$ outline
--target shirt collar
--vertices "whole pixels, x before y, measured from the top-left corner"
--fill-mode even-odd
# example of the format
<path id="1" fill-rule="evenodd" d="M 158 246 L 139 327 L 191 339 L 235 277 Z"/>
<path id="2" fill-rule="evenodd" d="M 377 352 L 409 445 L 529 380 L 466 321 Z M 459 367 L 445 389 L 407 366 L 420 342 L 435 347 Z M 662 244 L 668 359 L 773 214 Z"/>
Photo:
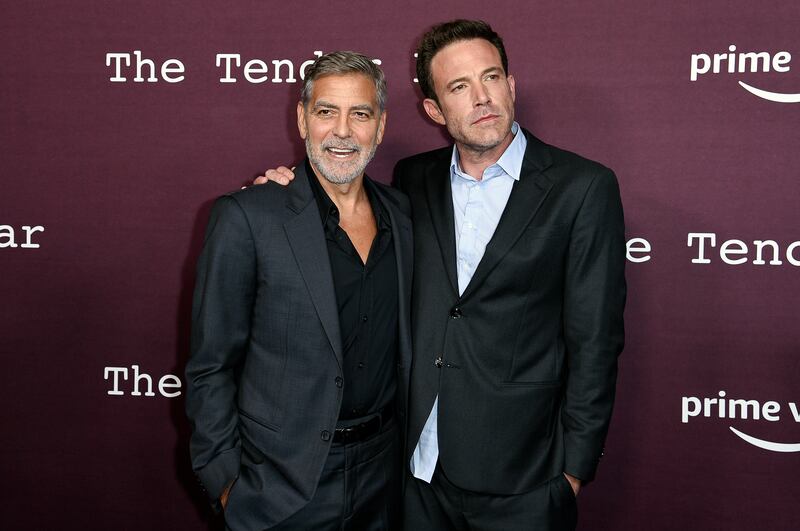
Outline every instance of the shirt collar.
<path id="1" fill-rule="evenodd" d="M 488 167 L 484 173 L 484 177 L 488 179 L 503 174 L 507 175 L 517 181 L 520 179 L 522 165 L 527 144 L 527 140 L 521 128 L 517 122 L 513 122 L 511 129 L 514 138 L 511 143 L 506 149 L 496 163 Z M 460 166 L 458 151 L 457 146 L 454 145 L 451 157 L 450 170 L 451 179 L 457 176 L 474 181 L 474 178 L 463 172 Z"/>
<path id="2" fill-rule="evenodd" d="M 317 177 L 307 157 L 305 163 L 306 173 L 319 210 L 323 226 L 330 228 L 335 228 L 339 223 L 340 218 L 338 210 L 330 197 L 319 182 Z M 367 175 L 364 175 L 363 184 L 372 208 L 377 224 L 378 230 L 388 229 L 391 228 L 391 224 L 382 204 L 378 199 L 374 183 L 369 179 Z"/>

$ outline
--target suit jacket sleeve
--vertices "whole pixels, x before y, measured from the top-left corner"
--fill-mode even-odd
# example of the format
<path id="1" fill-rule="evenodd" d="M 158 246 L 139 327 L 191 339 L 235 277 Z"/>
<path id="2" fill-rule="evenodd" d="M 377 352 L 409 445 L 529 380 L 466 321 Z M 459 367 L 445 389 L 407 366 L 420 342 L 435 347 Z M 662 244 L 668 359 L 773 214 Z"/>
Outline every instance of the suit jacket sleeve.
<path id="1" fill-rule="evenodd" d="M 232 197 L 226 196 L 218 199 L 214 206 L 208 223 L 203 250 L 198 263 L 192 311 L 191 356 L 186 369 L 186 410 L 193 429 L 190 445 L 192 466 L 211 500 L 216 501 L 224 489 L 238 476 L 241 452 L 238 432 L 237 383 L 238 368 L 244 357 L 250 333 L 251 310 L 254 298 L 256 271 L 256 259 L 251 230 L 240 204 Z"/>
<path id="2" fill-rule="evenodd" d="M 602 453 L 614 402 L 618 356 L 624 344 L 623 314 L 626 292 L 624 275 L 625 257 L 624 221 L 618 186 L 613 172 L 604 168 L 593 180 L 589 186 L 575 220 L 568 252 L 564 299 L 564 332 L 568 356 L 569 372 L 562 418 L 565 438 L 565 471 L 585 481 L 591 480 Z"/>

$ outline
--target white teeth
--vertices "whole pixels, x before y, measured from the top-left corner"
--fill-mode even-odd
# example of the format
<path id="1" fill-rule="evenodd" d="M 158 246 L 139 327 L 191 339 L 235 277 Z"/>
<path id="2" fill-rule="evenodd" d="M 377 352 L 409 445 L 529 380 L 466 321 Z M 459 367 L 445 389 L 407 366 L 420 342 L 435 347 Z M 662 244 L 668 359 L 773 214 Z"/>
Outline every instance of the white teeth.
<path id="1" fill-rule="evenodd" d="M 343 158 L 348 156 L 356 152 L 358 150 L 352 149 L 331 148 L 327 148 L 328 152 L 329 152 L 334 156 Z"/>

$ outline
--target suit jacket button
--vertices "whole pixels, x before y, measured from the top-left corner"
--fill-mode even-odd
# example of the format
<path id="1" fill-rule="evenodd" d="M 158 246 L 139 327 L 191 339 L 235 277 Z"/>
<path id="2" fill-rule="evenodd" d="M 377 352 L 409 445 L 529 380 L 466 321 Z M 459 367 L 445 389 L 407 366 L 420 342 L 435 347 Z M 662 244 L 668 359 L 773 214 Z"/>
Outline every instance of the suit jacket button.
<path id="1" fill-rule="evenodd" d="M 459 307 L 455 307 L 451 309 L 450 316 L 451 318 L 456 319 L 461 318 L 463 314 L 461 309 Z"/>
<path id="2" fill-rule="evenodd" d="M 330 432 L 326 430 L 323 430 L 321 433 L 321 439 L 326 442 L 330 440 L 331 436 Z"/>
<path id="3" fill-rule="evenodd" d="M 338 376 L 335 379 L 335 384 L 338 388 L 342 388 L 343 386 L 343 378 Z"/>
<path id="4" fill-rule="evenodd" d="M 437 368 L 441 368 L 443 365 L 443 358 L 440 356 L 435 359 L 434 363 Z"/>

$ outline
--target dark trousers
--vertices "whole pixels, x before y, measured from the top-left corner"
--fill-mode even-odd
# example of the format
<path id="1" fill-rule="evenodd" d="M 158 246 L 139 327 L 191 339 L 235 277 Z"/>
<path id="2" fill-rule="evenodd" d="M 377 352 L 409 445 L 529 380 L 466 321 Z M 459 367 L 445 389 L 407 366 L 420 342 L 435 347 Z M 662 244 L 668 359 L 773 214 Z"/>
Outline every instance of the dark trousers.
<path id="1" fill-rule="evenodd" d="M 394 531 L 399 529 L 399 522 L 401 470 L 399 453 L 399 434 L 395 421 L 391 421 L 378 434 L 366 440 L 348 444 L 334 444 L 325 463 L 315 495 L 305 507 L 272 529 L 276 531 Z"/>
<path id="2" fill-rule="evenodd" d="M 574 493 L 567 479 L 561 474 L 532 490 L 518 495 L 497 495 L 477 493 L 459 488 L 448 481 L 438 464 L 430 484 L 408 475 L 403 499 L 404 509 L 404 530 L 412 531 L 573 531 L 577 523 L 577 508 Z"/>

